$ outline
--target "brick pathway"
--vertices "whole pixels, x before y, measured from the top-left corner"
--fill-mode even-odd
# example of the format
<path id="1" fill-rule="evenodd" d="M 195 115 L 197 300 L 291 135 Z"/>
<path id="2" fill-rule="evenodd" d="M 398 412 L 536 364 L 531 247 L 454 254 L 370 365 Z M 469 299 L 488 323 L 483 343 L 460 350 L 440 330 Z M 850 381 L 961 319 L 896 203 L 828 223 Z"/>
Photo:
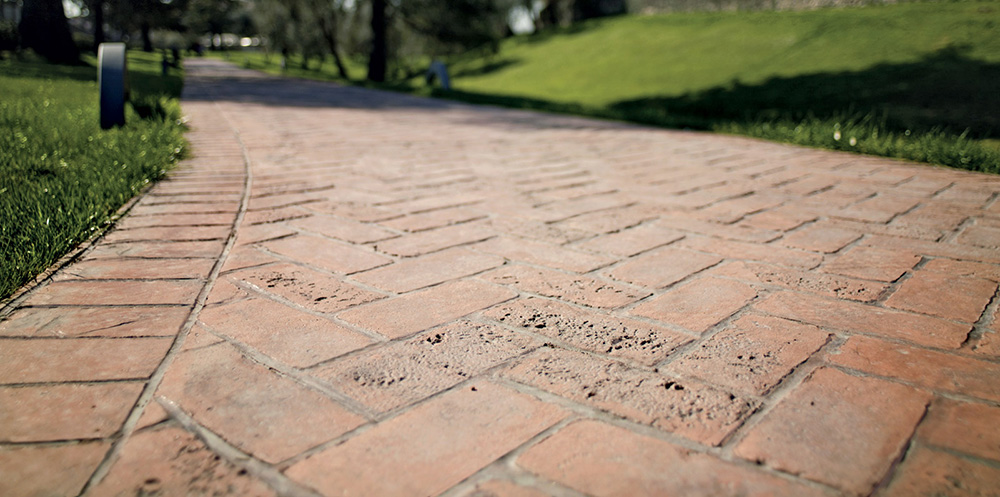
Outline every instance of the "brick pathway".
<path id="1" fill-rule="evenodd" d="M 997 289 L 1000 273 L 1000 178 L 741 139 L 464 105 L 302 81 L 281 81 L 191 60 L 185 107 L 191 118 L 194 157 L 145 196 L 102 241 L 20 302 L 0 326 L 0 495 L 444 495 L 468 497 L 562 495 L 997 495 L 1000 484 L 1000 349 Z"/>

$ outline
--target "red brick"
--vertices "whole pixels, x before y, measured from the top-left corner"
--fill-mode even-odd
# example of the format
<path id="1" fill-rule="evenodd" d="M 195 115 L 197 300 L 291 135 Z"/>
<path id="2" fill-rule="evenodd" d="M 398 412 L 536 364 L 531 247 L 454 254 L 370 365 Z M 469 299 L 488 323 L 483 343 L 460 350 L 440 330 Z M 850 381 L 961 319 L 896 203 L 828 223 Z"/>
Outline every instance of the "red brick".
<path id="1" fill-rule="evenodd" d="M 932 259 L 919 269 L 923 272 L 929 272 L 946 274 L 954 278 L 976 278 L 989 280 L 995 282 L 1000 282 L 1000 266 L 992 264 L 988 264 L 964 261 L 958 261 L 947 259 Z"/>
<path id="2" fill-rule="evenodd" d="M 926 316 L 917 315 L 856 303 L 787 292 L 780 292 L 771 295 L 754 306 L 756 310 L 793 320 L 851 332 L 872 334 L 890 338 L 901 339 L 928 346 L 957 349 L 967 338 L 972 327 Z"/>
<path id="3" fill-rule="evenodd" d="M 783 199 L 778 196 L 765 193 L 756 193 L 750 195 L 721 201 L 694 213 L 698 218 L 724 223 L 734 223 L 751 214 L 781 205 Z"/>
<path id="4" fill-rule="evenodd" d="M 288 476 L 326 494 L 395 496 L 400 495 L 436 495 L 452 487 L 565 417 L 566 413 L 552 405 L 487 382 L 477 382 L 473 385 L 450 392 L 378 425 L 340 445 L 328 449 L 294 465 L 285 472 Z"/>
<path id="5" fill-rule="evenodd" d="M 303 206 L 313 212 L 331 214 L 361 222 L 379 222 L 396 218 L 401 217 L 403 214 L 395 210 L 377 206 L 361 204 L 349 201 L 329 201 L 331 202 L 314 203 Z M 300 215 L 299 217 L 305 217 L 305 215 Z"/>
<path id="6" fill-rule="evenodd" d="M 290 366 L 304 368 L 370 344 L 371 340 L 363 335 L 326 319 L 320 318 L 267 299 L 254 298 L 225 305 L 205 308 L 199 315 L 200 322 L 217 332 L 226 335 Z"/>
<path id="7" fill-rule="evenodd" d="M 890 307 L 971 323 L 978 321 L 987 305 L 991 300 L 997 288 L 997 283 L 985 279 L 956 277 L 945 274 L 917 271 L 911 278 L 907 280 L 884 303 Z"/>
<path id="8" fill-rule="evenodd" d="M 699 251 L 717 254 L 727 258 L 758 261 L 804 269 L 813 269 L 823 261 L 823 257 L 818 254 L 766 244 L 748 243 L 705 237 L 688 237 L 676 244 L 677 246 Z"/>
<path id="9" fill-rule="evenodd" d="M 178 356 L 170 367 L 156 394 L 176 403 L 202 425 L 242 450 L 268 462 L 276 463 L 343 434 L 363 423 L 363 418 L 341 407 L 328 398 L 245 358 L 228 344 L 186 351 Z"/>
<path id="10" fill-rule="evenodd" d="M 942 452 L 923 448 L 919 448 L 908 455 L 885 490 L 878 495 L 886 497 L 937 497 L 942 496 L 957 497 L 966 496 L 973 497 L 977 496 L 990 497 L 996 495 L 997 484 L 1000 480 L 1000 469 Z"/>
<path id="11" fill-rule="evenodd" d="M 188 316 L 190 309 L 175 307 L 117 307 L 112 310 L 105 308 L 21 308 L 16 311 L 6 320 L 0 323 L 0 336 L 25 337 L 114 337 L 175 336 Z"/>
<path id="12" fill-rule="evenodd" d="M 764 497 L 778 496 L 799 497 L 825 494 L 815 489 L 731 463 L 666 442 L 592 420 L 574 422 L 530 449 L 517 459 L 517 464 L 527 470 L 570 487 L 584 494 L 598 497 L 686 495 Z"/>
<path id="13" fill-rule="evenodd" d="M 887 223 L 897 216 L 914 208 L 920 203 L 920 199 L 880 194 L 879 196 L 873 197 L 831 213 L 832 216 L 873 223 Z"/>
<path id="14" fill-rule="evenodd" d="M 533 217 L 542 222 L 553 223 L 584 214 L 609 209 L 625 207 L 633 203 L 631 199 L 626 198 L 620 194 L 616 193 L 607 195 L 598 195 L 553 202 L 534 209 Z"/>
<path id="15" fill-rule="evenodd" d="M 988 405 L 953 401 L 939 398 L 930 409 L 927 417 L 922 423 L 917 435 L 926 443 L 973 455 L 978 457 L 1000 461 L 1000 430 L 996 430 L 1000 423 L 1000 408 Z"/>
<path id="16" fill-rule="evenodd" d="M 473 246 L 476 250 L 499 255 L 509 260 L 522 262 L 582 273 L 585 273 L 610 264 L 615 261 L 606 257 L 576 251 L 544 243 L 527 240 L 521 240 L 505 237 L 499 237 Z"/>
<path id="17" fill-rule="evenodd" d="M 134 434 L 126 441 L 118 458 L 105 478 L 87 494 L 94 497 L 118 496 L 189 495 L 210 496 L 233 495 L 252 497 L 272 497 L 278 495 L 263 483 L 219 457 L 194 436 L 177 427 L 168 426 Z"/>
<path id="18" fill-rule="evenodd" d="M 310 215 L 310 211 L 303 208 L 309 206 L 309 204 L 302 206 L 294 206 L 263 210 L 259 211 L 248 211 L 245 215 L 243 221 L 243 226 L 272 223 L 284 222 L 306 217 Z"/>
<path id="19" fill-rule="evenodd" d="M 754 427 L 733 451 L 737 456 L 764 464 L 775 469 L 833 486 L 853 495 L 868 495 L 890 469 L 894 460 L 905 448 L 930 399 L 930 395 L 905 386 L 871 378 L 854 377 L 835 370 L 825 368 L 816 371 L 801 385 L 785 398 Z"/>
<path id="20" fill-rule="evenodd" d="M 789 247 L 827 253 L 834 253 L 861 237 L 861 234 L 855 231 L 829 226 L 821 223 L 817 223 L 791 233 L 782 238 L 781 244 Z"/>
<path id="21" fill-rule="evenodd" d="M 991 359 L 1000 358 L 1000 332 L 996 331 L 986 331 L 972 347 L 971 352 L 979 356 Z M 1000 329 L 1000 323 L 995 316 L 992 326 L 995 329 Z"/>
<path id="22" fill-rule="evenodd" d="M 532 339 L 497 326 L 466 321 L 459 321 L 400 342 L 394 342 L 352 356 L 312 371 L 313 375 L 327 381 L 337 389 L 377 412 L 382 413 L 422 400 L 530 350 L 537 346 Z"/>
<path id="23" fill-rule="evenodd" d="M 159 215 L 184 214 L 203 214 L 226 213 L 235 213 L 239 206 L 238 202 L 219 203 L 211 202 L 167 204 L 148 204 L 141 202 L 132 208 L 129 214 L 136 216 Z"/>
<path id="24" fill-rule="evenodd" d="M 645 221 L 657 218 L 661 210 L 644 205 L 634 205 L 626 207 L 611 209 L 580 215 L 558 223 L 560 227 L 589 233 L 600 234 L 615 232 L 637 225 Z"/>
<path id="25" fill-rule="evenodd" d="M 488 215 L 483 210 L 467 207 L 456 207 L 411 215 L 382 222 L 381 224 L 388 227 L 409 232 L 417 232 L 475 220 L 484 218 Z"/>
<path id="26" fill-rule="evenodd" d="M 481 223 L 465 223 L 407 235 L 397 238 L 376 243 L 375 247 L 378 251 L 392 255 L 404 257 L 411 257 L 433 252 L 456 246 L 464 245 L 485 240 L 495 236 L 494 232 Z"/>
<path id="27" fill-rule="evenodd" d="M 112 281 L 90 280 L 76 280 L 55 282 L 44 287 L 29 298 L 26 304 L 31 305 L 169 305 L 192 305 L 204 285 L 204 282 L 192 280 Z"/>
<path id="28" fill-rule="evenodd" d="M 907 271 L 913 268 L 922 258 L 918 255 L 904 251 L 888 250 L 866 247 L 854 247 L 837 256 L 819 270 L 823 272 L 837 274 L 858 278 L 888 282 L 895 281 Z"/>
<path id="29" fill-rule="evenodd" d="M 591 307 L 608 308 L 618 308 L 629 304 L 649 295 L 649 292 L 636 291 L 622 285 L 585 276 L 576 275 L 572 276 L 557 271 L 517 265 L 509 265 L 481 276 L 485 280 L 504 285 L 512 285 L 520 290 L 560 299 Z"/>
<path id="30" fill-rule="evenodd" d="M 237 246 L 249 245 L 291 236 L 297 234 L 298 232 L 290 228 L 284 223 L 270 223 L 272 224 L 247 225 L 242 225 L 238 231 Z"/>
<path id="31" fill-rule="evenodd" d="M 765 395 L 795 369 L 828 341 L 830 335 L 816 327 L 781 319 L 750 314 L 742 317 L 686 353 L 667 367 L 668 371 L 684 376 L 693 377 L 734 391 L 758 395 Z"/>
<path id="32" fill-rule="evenodd" d="M 841 299 L 868 302 L 874 301 L 887 290 L 888 286 L 884 284 L 838 276 L 796 270 L 773 265 L 739 261 L 715 268 L 710 271 L 711 275 L 736 279 L 759 285 L 773 285 L 799 291 L 804 291 Z"/>
<path id="33" fill-rule="evenodd" d="M 841 346 L 839 354 L 830 356 L 830 362 L 867 373 L 900 379 L 926 388 L 956 393 L 1000 402 L 1000 384 L 996 380 L 1000 375 L 1000 364 L 934 351 L 905 346 L 866 337 L 854 336 Z"/>
<path id="34" fill-rule="evenodd" d="M 1000 251 L 978 247 L 922 240 L 915 240 L 890 236 L 869 235 L 860 245 L 892 250 L 905 251 L 926 256 L 941 257 L 962 260 L 991 263 L 995 264 L 1000 263 Z"/>
<path id="35" fill-rule="evenodd" d="M 673 284 L 722 261 L 721 257 L 675 248 L 671 246 L 658 249 L 637 257 L 632 258 L 608 271 L 609 276 L 618 280 L 649 288 L 662 288 Z"/>
<path id="36" fill-rule="evenodd" d="M 756 298 L 757 292 L 750 286 L 742 283 L 716 278 L 701 278 L 673 289 L 661 296 L 642 303 L 631 310 L 632 314 L 648 317 L 663 322 L 677 325 L 699 333 L 706 331 L 733 314 Z"/>
<path id="37" fill-rule="evenodd" d="M 296 236 L 264 243 L 264 247 L 273 252 L 291 259 L 334 272 L 345 274 L 350 274 L 393 263 L 392 259 L 367 250 L 353 247 L 349 245 L 315 236 L 302 234 Z"/>
<path id="38" fill-rule="evenodd" d="M 216 259 L 222 253 L 224 243 L 221 239 L 216 241 L 158 242 L 135 242 L 108 244 L 100 244 L 87 256 L 92 259 L 132 257 L 143 258 L 199 258 Z"/>
<path id="39" fill-rule="evenodd" d="M 676 348 L 692 340 L 689 336 L 658 326 L 636 320 L 582 310 L 563 303 L 534 297 L 530 297 L 495 307 L 483 313 L 485 317 L 535 333 L 563 341 L 573 346 L 614 357 L 629 359 L 651 366 L 663 360 Z"/>
<path id="40" fill-rule="evenodd" d="M 137 228 L 126 230 L 115 230 L 108 234 L 102 239 L 102 243 L 112 243 L 142 241 L 189 241 L 222 240 L 228 238 L 231 226 L 180 226 L 178 227 L 159 227 Z"/>
<path id="41" fill-rule="evenodd" d="M 278 264 L 263 267 L 246 269 L 231 274 L 231 278 L 238 279 L 250 284 L 263 291 L 280 296 L 295 304 L 321 312 L 336 312 L 353 306 L 377 300 L 383 296 L 340 281 L 328 275 L 290 264 Z"/>
<path id="42" fill-rule="evenodd" d="M 483 192 L 458 190 L 456 191 L 450 191 L 443 195 L 428 196 L 413 200 L 392 204 L 391 207 L 401 212 L 412 213 L 418 213 L 473 204 L 478 203 L 483 201 L 485 196 Z"/>
<path id="43" fill-rule="evenodd" d="M 367 285 L 399 293 L 403 293 L 482 272 L 504 264 L 503 259 L 492 255 L 476 253 L 464 248 L 454 248 L 421 257 L 403 260 L 391 265 L 354 275 L 352 279 Z"/>
<path id="44" fill-rule="evenodd" d="M 756 228 L 743 225 L 726 225 L 703 221 L 681 215 L 679 216 L 663 216 L 658 223 L 667 227 L 732 240 L 756 243 L 765 243 L 780 237 L 781 233 L 777 231 Z"/>
<path id="45" fill-rule="evenodd" d="M 483 224 L 498 232 L 518 238 L 536 240 L 554 245 L 561 245 L 576 241 L 591 236 L 587 232 L 556 224 L 550 224 L 538 221 L 513 217 L 497 217 L 488 220 Z"/>
<path id="46" fill-rule="evenodd" d="M 233 271 L 262 265 L 275 262 L 279 262 L 279 259 L 256 248 L 248 247 L 240 247 L 236 246 L 228 255 L 221 269 L 220 273 L 224 274 Z"/>
<path id="47" fill-rule="evenodd" d="M 160 363 L 172 343 L 170 338 L 107 339 L 103 338 L 69 339 L 50 339 L 14 340 L 0 340 L 0 384 L 27 383 L 143 379 L 148 378 Z"/>
<path id="48" fill-rule="evenodd" d="M 186 337 L 181 347 L 181 351 L 193 350 L 203 348 L 223 342 L 224 340 L 206 329 L 203 326 L 195 324 Z"/>
<path id="49" fill-rule="evenodd" d="M 461 497 L 548 497 L 550 494 L 537 489 L 519 485 L 513 482 L 504 480 L 492 479 L 478 484 L 474 487 L 465 492 L 458 494 Z"/>
<path id="50" fill-rule="evenodd" d="M 24 387 L 0 387 L 0 442 L 26 442 L 102 438 L 110 436 L 120 429 L 143 388 L 143 383 L 123 383 L 112 383 L 55 385 Z"/>
<path id="51" fill-rule="evenodd" d="M 65 268 L 55 275 L 54 281 L 85 279 L 184 279 L 191 278 L 206 279 L 215 263 L 214 259 L 159 259 L 152 263 L 146 259 L 135 259 L 117 258 L 115 259 L 88 259 L 77 262 Z"/>
<path id="52" fill-rule="evenodd" d="M 353 220 L 340 218 L 334 216 L 314 215 L 309 217 L 290 221 L 289 225 L 329 237 L 360 244 L 374 242 L 394 238 L 397 234 L 376 225 L 358 222 Z"/>
<path id="53" fill-rule="evenodd" d="M 663 245 L 666 245 L 681 239 L 684 235 L 676 231 L 651 223 L 641 225 L 591 239 L 577 245 L 573 247 L 592 251 L 605 253 L 621 257 L 632 256 Z"/>
<path id="54" fill-rule="evenodd" d="M 634 368 L 620 363 L 562 349 L 542 348 L 520 360 L 502 374 L 509 379 L 606 411 L 642 424 L 647 424 L 707 445 L 719 445 L 757 408 L 757 403 L 694 381 L 681 380 Z"/>
<path id="55" fill-rule="evenodd" d="M 159 227 L 183 227 L 206 226 L 218 226 L 231 227 L 236 216 L 228 214 L 207 214 L 201 215 L 197 214 L 183 215 L 149 216 L 127 216 L 120 220 L 116 226 L 120 229 L 133 229 Z"/>
<path id="56" fill-rule="evenodd" d="M 474 280 L 468 280 L 448 283 L 428 289 L 349 310 L 342 313 L 337 317 L 343 320 L 391 338 L 397 338 L 410 335 L 450 321 L 516 297 L 515 293 L 505 288 Z"/>
<path id="57" fill-rule="evenodd" d="M 72 495 L 78 495 L 89 478 L 100 463 L 109 447 L 109 443 L 93 442 L 80 444 L 48 446 L 13 446 L 0 449 L 0 495 L 7 497 L 24 497 Z"/>
<path id="58" fill-rule="evenodd" d="M 761 212 L 753 215 L 743 220 L 741 224 L 759 229 L 781 231 L 788 231 L 796 228 L 806 223 L 811 222 L 817 219 L 817 215 L 794 204 L 790 204 Z"/>

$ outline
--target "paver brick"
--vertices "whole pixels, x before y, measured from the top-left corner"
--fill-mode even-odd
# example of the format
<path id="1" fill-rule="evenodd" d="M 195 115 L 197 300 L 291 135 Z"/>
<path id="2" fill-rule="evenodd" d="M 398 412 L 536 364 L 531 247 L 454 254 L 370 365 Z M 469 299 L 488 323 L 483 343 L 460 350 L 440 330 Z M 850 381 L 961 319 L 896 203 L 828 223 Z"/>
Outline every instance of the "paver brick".
<path id="1" fill-rule="evenodd" d="M 890 469 L 893 461 L 905 448 L 930 399 L 931 395 L 906 386 L 872 378 L 854 377 L 832 369 L 823 368 L 816 371 L 785 398 L 752 429 L 733 451 L 737 456 L 764 464 L 770 467 L 839 488 L 850 494 L 867 496 Z"/>
<path id="2" fill-rule="evenodd" d="M 1000 408 L 988 405 L 955 401 L 944 399 L 937 399 L 930 409 L 927 418 L 922 422 L 917 436 L 926 443 L 997 461 L 1000 461 L 1000 430 L 996 430 L 1000 423 Z"/>
<path id="3" fill-rule="evenodd" d="M 380 299 L 381 295 L 338 280 L 327 275 L 295 265 L 284 263 L 256 268 L 247 269 L 231 273 L 230 277 L 250 284 L 263 291 L 277 295 L 303 307 L 321 312 L 336 312 L 353 306 L 370 302 Z"/>
<path id="4" fill-rule="evenodd" d="M 407 339 L 369 350 L 314 370 L 312 375 L 325 380 L 333 386 L 376 412 L 384 413 L 423 399 L 444 390 L 537 347 L 534 340 L 494 325 L 476 323 L 462 320 Z"/>
<path id="5" fill-rule="evenodd" d="M 822 272 L 848 276 L 857 278 L 888 282 L 894 281 L 911 269 L 921 260 L 921 256 L 903 251 L 878 249 L 869 247 L 853 247 L 821 267 Z"/>
<path id="6" fill-rule="evenodd" d="M 547 497 L 549 494 L 537 489 L 522 486 L 510 481 L 497 479 L 492 479 L 478 484 L 473 488 L 466 492 L 459 494 L 462 497 Z"/>
<path id="7" fill-rule="evenodd" d="M 666 228 L 661 227 L 651 222 L 612 233 L 599 236 L 573 246 L 576 248 L 609 254 L 621 257 L 629 257 L 663 245 L 667 245 L 684 237 L 682 233 Z"/>
<path id="8" fill-rule="evenodd" d="M 473 222 L 439 228 L 406 235 L 396 238 L 375 243 L 376 250 L 388 254 L 403 257 L 412 257 L 438 251 L 448 248 L 483 241 L 495 236 L 495 232 L 479 222 Z"/>
<path id="9" fill-rule="evenodd" d="M 204 283 L 196 280 L 154 280 L 146 281 L 138 280 L 116 281 L 94 280 L 75 280 L 54 282 L 40 289 L 25 302 L 29 305 L 62 305 L 85 306 L 110 305 L 185 305 L 193 304 Z"/>
<path id="10" fill-rule="evenodd" d="M 318 215 L 294 220 L 288 223 L 289 225 L 323 235 L 353 243 L 362 244 L 384 240 L 398 236 L 396 233 L 378 226 L 333 216 Z"/>
<path id="11" fill-rule="evenodd" d="M 957 243 L 973 245 L 978 247 L 991 248 L 995 249 L 1000 247 L 1000 226 L 987 226 L 975 225 L 967 228 L 956 238 Z"/>
<path id="12" fill-rule="evenodd" d="M 919 269 L 924 272 L 929 272 L 945 274 L 958 278 L 975 278 L 984 279 L 1000 283 L 1000 265 L 945 259 L 931 259 Z"/>
<path id="13" fill-rule="evenodd" d="M 936 497 L 940 496 L 959 497 L 993 497 L 997 495 L 997 483 L 1000 479 L 1000 469 L 943 452 L 921 448 L 912 452 L 902 463 L 895 476 L 884 491 L 877 493 L 881 497 Z"/>
<path id="14" fill-rule="evenodd" d="M 484 280 L 503 285 L 511 285 L 520 290 L 556 298 L 587 306 L 610 309 L 622 307 L 649 295 L 648 292 L 637 291 L 619 284 L 579 275 L 569 275 L 557 271 L 518 265 L 508 265 L 480 276 Z"/>
<path id="15" fill-rule="evenodd" d="M 783 319 L 750 314 L 742 317 L 672 362 L 666 369 L 677 374 L 696 378 L 734 391 L 756 395 L 765 395 L 769 391 L 828 341 L 830 335 L 816 327 Z"/>
<path id="16" fill-rule="evenodd" d="M 614 279 L 649 288 L 662 288 L 673 284 L 692 275 L 717 264 L 723 260 L 719 257 L 669 246 L 651 251 L 638 257 L 634 257 L 608 271 L 608 275 Z"/>
<path id="17" fill-rule="evenodd" d="M 92 442 L 80 444 L 47 446 L 15 446 L 0 448 L 0 495 L 7 497 L 27 497 L 67 495 L 78 495 L 91 475 L 100 463 L 109 447 L 109 443 L 99 442 Z"/>
<path id="18" fill-rule="evenodd" d="M 932 317 L 907 313 L 858 303 L 787 292 L 779 292 L 770 295 L 754 305 L 756 310 L 793 320 L 855 333 L 863 333 L 904 340 L 927 346 L 956 349 L 964 343 L 972 329 L 971 325 L 956 323 Z"/>
<path id="19" fill-rule="evenodd" d="M 531 448 L 517 459 L 517 464 L 530 471 L 573 488 L 583 494 L 606 497 L 685 495 L 740 496 L 816 496 L 825 494 L 813 488 L 759 472 L 666 442 L 592 420 L 582 420 L 568 426 Z"/>
<path id="20" fill-rule="evenodd" d="M 714 276 L 722 276 L 760 285 L 774 285 L 798 291 L 804 291 L 841 299 L 865 302 L 873 302 L 889 288 L 885 284 L 853 279 L 848 277 L 796 270 L 773 265 L 750 262 L 737 261 L 714 268 L 709 272 Z"/>
<path id="21" fill-rule="evenodd" d="M 765 243 L 781 237 L 781 232 L 767 229 L 762 229 L 744 225 L 727 225 L 704 221 L 682 216 L 664 216 L 658 222 L 664 226 L 675 229 L 697 233 L 704 235 L 718 237 L 731 240 L 756 243 Z"/>
<path id="22" fill-rule="evenodd" d="M 1000 401 L 1000 384 L 996 380 L 1000 372 L 1000 364 L 929 350 L 912 347 L 860 336 L 850 338 L 840 349 L 840 353 L 829 358 L 833 363 L 860 371 L 903 380 L 926 388 L 957 393 L 994 401 Z"/>
<path id="23" fill-rule="evenodd" d="M 945 274 L 917 271 L 913 276 L 905 281 L 885 302 L 887 306 L 969 323 L 978 321 L 987 305 L 992 299 L 997 288 L 997 283 L 984 279 L 952 276 Z M 948 299 L 942 299 L 941 295 L 947 295 Z"/>
<path id="24" fill-rule="evenodd" d="M 354 280 L 378 288 L 399 293 L 403 293 L 482 272 L 503 265 L 504 259 L 493 255 L 476 253 L 464 248 L 454 248 L 412 259 L 405 259 L 388 266 L 378 268 L 352 276 Z"/>
<path id="25" fill-rule="evenodd" d="M 88 257 L 94 259 L 131 257 L 152 259 L 173 258 L 200 258 L 215 259 L 221 254 L 225 242 L 221 240 L 212 240 L 210 241 L 181 241 L 177 242 L 165 241 L 157 241 L 133 242 L 109 244 L 100 244 L 89 253 Z"/>
<path id="26" fill-rule="evenodd" d="M 411 232 L 417 232 L 481 219 L 486 217 L 485 211 L 472 207 L 455 207 L 410 215 L 381 222 L 380 224 L 390 228 Z"/>
<path id="27" fill-rule="evenodd" d="M 829 253 L 834 253 L 861 237 L 861 233 L 855 231 L 817 223 L 793 232 L 785 236 L 780 243 L 785 246 L 818 252 Z"/>
<path id="28" fill-rule="evenodd" d="M 87 494 L 96 497 L 124 496 L 185 495 L 215 496 L 220 495 L 237 495 L 249 497 L 275 497 L 277 493 L 245 471 L 237 468 L 214 453 L 193 435 L 175 426 L 168 426 L 136 433 L 127 440 L 119 457 L 105 478 Z"/>
<path id="29" fill-rule="evenodd" d="M 364 419 L 340 406 L 328 398 L 245 358 L 228 344 L 218 345 L 185 351 L 174 360 L 156 394 L 176 404 L 201 424 L 239 448 L 267 462 L 276 463 L 302 452 L 309 448 L 334 438 L 362 424 Z"/>
<path id="30" fill-rule="evenodd" d="M 289 258 L 297 262 L 302 262 L 323 269 L 342 274 L 350 274 L 393 263 L 393 260 L 380 254 L 316 236 L 301 234 L 296 236 L 272 241 L 262 244 L 265 248 L 275 253 Z"/>
<path id="31" fill-rule="evenodd" d="M 245 246 L 292 236 L 298 233 L 297 231 L 292 229 L 285 223 L 271 223 L 269 224 L 247 225 L 239 227 L 236 243 L 237 246 Z M 231 251 L 230 257 L 233 255 Z"/>
<path id="32" fill-rule="evenodd" d="M 158 259 L 152 263 L 147 259 L 134 259 L 118 258 L 116 259 L 86 259 L 75 263 L 56 274 L 52 280 L 56 281 L 86 279 L 206 279 L 215 263 L 213 259 Z"/>
<path id="33" fill-rule="evenodd" d="M 397 338 L 410 335 L 450 321 L 516 297 L 515 293 L 507 289 L 477 280 L 464 280 L 447 283 L 431 288 L 349 310 L 338 314 L 340 319 L 391 338 Z"/>
<path id="34" fill-rule="evenodd" d="M 472 385 L 450 392 L 387 421 L 339 445 L 330 448 L 294 465 L 286 471 L 287 475 L 326 494 L 398 496 L 419 495 L 436 495 L 448 489 L 564 418 L 567 414 L 556 406 L 487 382 L 477 382 Z"/>
<path id="35" fill-rule="evenodd" d="M 0 387 L 0 442 L 30 442 L 102 438 L 112 435 L 121 427 L 143 388 L 143 383 L 120 382 L 114 383 L 50 385 L 17 387 Z"/>
<path id="36" fill-rule="evenodd" d="M 832 213 L 832 216 L 873 223 L 887 223 L 895 217 L 912 209 L 921 203 L 921 199 L 892 195 L 880 195 L 862 201 L 858 203 L 841 209 Z"/>
<path id="37" fill-rule="evenodd" d="M 535 240 L 554 245 L 563 245 L 586 238 L 592 234 L 559 224 L 550 224 L 535 220 L 518 217 L 503 216 L 489 219 L 484 224 L 500 233 L 518 238 Z"/>
<path id="38" fill-rule="evenodd" d="M 605 257 L 529 240 L 520 240 L 507 237 L 497 237 L 474 246 L 475 250 L 499 255 L 509 260 L 522 262 L 582 273 L 588 272 L 610 264 L 615 260 Z"/>
<path id="39" fill-rule="evenodd" d="M 560 227 L 596 234 L 602 234 L 616 232 L 656 218 L 660 213 L 661 209 L 641 204 L 631 206 L 600 211 L 580 215 L 558 223 Z"/>
<path id="40" fill-rule="evenodd" d="M 116 307 L 113 312 L 101 307 L 61 308 L 38 308 L 22 307 L 11 315 L 7 320 L 0 322 L 0 336 L 23 337 L 116 337 L 175 336 L 188 316 L 190 309 L 178 307 Z"/>
<path id="41" fill-rule="evenodd" d="M 373 342 L 370 338 L 327 319 L 314 316 L 282 304 L 261 298 L 253 298 L 224 305 L 207 307 L 199 315 L 199 321 L 217 332 L 233 338 L 293 367 L 304 368 L 365 346 Z"/>
<path id="42" fill-rule="evenodd" d="M 0 339 L 0 384 L 141 379 L 148 378 L 160 363 L 172 343 L 171 338 L 143 338 L 121 339 L 102 338 L 68 339 L 51 338 L 30 340 L 18 339 Z"/>
<path id="43" fill-rule="evenodd" d="M 560 349 L 542 348 L 518 361 L 502 374 L 509 379 L 610 412 L 639 423 L 647 424 L 707 445 L 719 445 L 757 408 L 756 402 L 694 381 L 685 381 L 630 367 L 618 362 Z"/>
<path id="44" fill-rule="evenodd" d="M 678 347 L 692 340 L 689 336 L 663 327 L 632 319 L 585 311 L 560 302 L 533 297 L 496 306 L 484 312 L 484 316 L 506 324 L 566 342 L 573 346 L 614 357 L 629 359 L 651 366 L 663 360 Z"/>
<path id="45" fill-rule="evenodd" d="M 943 257 L 960 260 L 997 264 L 1000 263 L 1000 251 L 979 247 L 923 240 L 914 240 L 890 236 L 870 235 L 861 241 L 860 245 L 892 250 L 905 251 L 926 256 Z"/>
<path id="46" fill-rule="evenodd" d="M 710 237 L 699 237 L 689 236 L 677 243 L 676 246 L 699 251 L 717 254 L 727 258 L 759 261 L 802 269 L 813 269 L 823 261 L 823 256 L 815 253 L 768 244 L 747 243 Z"/>
<path id="47" fill-rule="evenodd" d="M 631 310 L 632 314 L 648 317 L 662 322 L 674 324 L 696 332 L 704 332 L 736 312 L 757 297 L 757 291 L 752 287 L 743 283 L 716 278 L 701 278 L 673 289 L 654 299 L 642 303 Z"/>

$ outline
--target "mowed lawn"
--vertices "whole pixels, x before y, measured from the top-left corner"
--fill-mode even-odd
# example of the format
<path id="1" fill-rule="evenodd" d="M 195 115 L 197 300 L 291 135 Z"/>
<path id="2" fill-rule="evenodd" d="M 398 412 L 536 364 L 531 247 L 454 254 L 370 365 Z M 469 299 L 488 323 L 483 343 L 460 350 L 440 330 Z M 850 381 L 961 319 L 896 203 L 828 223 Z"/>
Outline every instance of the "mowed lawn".
<path id="1" fill-rule="evenodd" d="M 569 29 L 506 40 L 498 54 L 469 54 L 451 63 L 455 99 L 579 113 L 674 127 L 715 130 L 810 145 L 911 159 L 1000 173 L 1000 2 L 994 1 L 933 2 L 789 12 L 686 13 L 648 16 L 633 15 L 587 22 Z"/>
<path id="2" fill-rule="evenodd" d="M 121 206 L 152 181 L 162 176 L 183 154 L 185 145 L 178 100 L 183 78 L 176 68 L 167 78 L 160 75 L 159 55 L 131 51 L 129 58 L 130 80 L 133 104 L 126 107 L 127 126 L 108 130 L 100 130 L 95 61 L 87 58 L 88 65 L 72 67 L 49 65 L 29 55 L 0 61 L 0 300 L 7 297 L 74 247 L 97 232 Z"/>

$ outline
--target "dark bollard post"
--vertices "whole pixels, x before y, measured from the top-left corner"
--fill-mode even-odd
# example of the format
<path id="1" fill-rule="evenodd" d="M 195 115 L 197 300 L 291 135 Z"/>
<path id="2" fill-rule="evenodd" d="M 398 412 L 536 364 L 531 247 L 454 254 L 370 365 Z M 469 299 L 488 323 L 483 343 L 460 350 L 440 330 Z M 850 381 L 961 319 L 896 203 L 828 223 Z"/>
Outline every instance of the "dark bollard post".
<path id="1" fill-rule="evenodd" d="M 126 47 L 124 43 L 101 43 L 98 50 L 98 80 L 100 95 L 100 123 L 102 129 L 109 129 L 114 126 L 120 126 L 125 124 L 125 103 L 127 96 L 127 78 Z"/>
<path id="2" fill-rule="evenodd" d="M 434 60 L 430 65 L 426 74 L 426 79 L 428 84 L 432 84 L 435 79 L 439 81 L 443 89 L 450 90 L 450 80 L 446 65 L 444 63 Z"/>

